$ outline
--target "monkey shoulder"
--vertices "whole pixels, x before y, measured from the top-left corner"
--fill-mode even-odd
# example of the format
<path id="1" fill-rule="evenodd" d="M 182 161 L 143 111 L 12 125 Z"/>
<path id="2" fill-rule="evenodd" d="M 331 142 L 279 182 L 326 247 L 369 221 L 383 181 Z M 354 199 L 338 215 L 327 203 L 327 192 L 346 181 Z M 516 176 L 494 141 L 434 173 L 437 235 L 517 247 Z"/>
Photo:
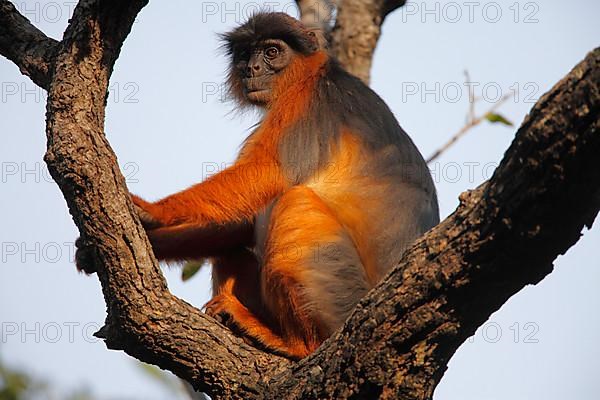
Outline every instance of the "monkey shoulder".
<path id="1" fill-rule="evenodd" d="M 362 147 L 361 151 L 370 155 L 369 159 L 370 169 L 380 174 L 404 176 L 408 174 L 420 176 L 419 182 L 428 189 L 433 186 L 427 166 L 420 152 L 410 137 L 401 127 L 393 113 L 381 97 L 359 79 L 345 71 L 337 62 L 333 61 L 329 67 L 328 79 L 320 86 L 319 95 L 324 101 L 325 110 L 321 110 L 323 129 L 316 129 L 320 132 L 333 129 L 335 133 L 333 138 L 334 142 L 342 140 L 340 132 L 347 132 L 356 137 Z"/>

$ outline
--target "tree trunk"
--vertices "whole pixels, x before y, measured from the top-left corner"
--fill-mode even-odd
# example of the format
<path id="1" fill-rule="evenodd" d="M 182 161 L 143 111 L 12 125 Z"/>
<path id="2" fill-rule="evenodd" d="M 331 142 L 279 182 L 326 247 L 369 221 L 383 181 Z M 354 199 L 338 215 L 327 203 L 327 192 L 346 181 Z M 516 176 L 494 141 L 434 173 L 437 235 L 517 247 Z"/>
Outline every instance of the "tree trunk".
<path id="1" fill-rule="evenodd" d="M 552 270 L 552 261 L 577 241 L 584 226 L 591 226 L 600 208 L 600 169 L 597 164 L 600 147 L 600 49 L 596 49 L 537 103 L 520 128 L 493 177 L 476 189 L 461 196 L 461 204 L 454 213 L 416 242 L 386 279 L 362 300 L 340 331 L 322 345 L 316 353 L 296 363 L 251 347 L 210 317 L 170 293 L 131 202 L 115 156 L 104 135 L 104 115 L 109 79 L 120 48 L 145 0 L 80 0 L 61 43 L 46 37 L 17 12 L 9 1 L 0 0 L 0 53 L 15 62 L 37 84 L 48 89 L 46 162 L 65 199 L 98 274 L 107 306 L 106 324 L 97 335 L 104 338 L 108 348 L 122 350 L 141 360 L 171 371 L 214 398 L 245 398 L 300 399 L 349 398 L 428 399 L 441 378 L 452 355 L 465 339 L 511 296 L 526 285 L 537 283 Z M 354 39 L 342 35 L 336 40 L 341 43 Z"/>

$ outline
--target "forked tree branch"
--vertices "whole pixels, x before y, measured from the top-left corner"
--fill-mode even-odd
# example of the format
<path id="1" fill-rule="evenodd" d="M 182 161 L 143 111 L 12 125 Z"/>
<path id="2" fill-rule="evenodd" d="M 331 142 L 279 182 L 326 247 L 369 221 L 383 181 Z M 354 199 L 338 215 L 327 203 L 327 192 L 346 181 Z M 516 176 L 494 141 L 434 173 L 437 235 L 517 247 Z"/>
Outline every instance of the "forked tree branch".
<path id="1" fill-rule="evenodd" d="M 486 120 L 490 114 L 494 113 L 500 106 L 513 97 L 514 93 L 510 92 L 505 94 L 485 112 L 480 115 L 476 116 L 474 110 L 474 102 L 470 102 L 470 109 L 467 121 L 452 137 L 426 159 L 426 163 L 431 163 L 439 157 L 456 143 L 461 138 L 473 128 L 477 126 L 482 122 Z"/>
<path id="2" fill-rule="evenodd" d="M 373 55 L 375 49 L 381 33 L 381 26 L 388 14 L 405 4 L 406 0 L 343 0 L 338 3 L 336 21 L 332 31 L 332 51 L 349 72 L 355 75 L 368 84 L 370 80 L 370 73 Z"/>
<path id="3" fill-rule="evenodd" d="M 211 318 L 169 292 L 145 233 L 137 218 L 115 156 L 104 135 L 104 115 L 109 78 L 122 44 L 141 8 L 147 3 L 143 0 L 81 0 L 66 31 L 56 60 L 55 71 L 48 95 L 47 116 L 48 149 L 45 157 L 49 170 L 63 193 L 86 248 L 95 249 L 91 256 L 97 269 L 107 306 L 106 324 L 98 334 L 110 349 L 120 349 L 141 360 L 170 370 L 196 387 L 223 398 L 252 398 L 264 391 L 266 372 L 290 363 L 284 359 L 264 353 L 246 344 Z"/>
<path id="4" fill-rule="evenodd" d="M 463 195 L 458 210 L 416 243 L 384 281 L 361 302 L 342 329 L 311 356 L 296 364 L 249 346 L 212 319 L 170 293 L 130 201 L 125 181 L 103 132 L 105 101 L 110 74 L 123 42 L 139 10 L 147 3 L 142 0 L 81 0 L 57 53 L 48 95 L 47 118 L 48 149 L 46 158 L 50 171 L 62 191 L 84 241 L 90 246 L 107 306 L 106 326 L 99 332 L 109 348 L 120 349 L 137 358 L 169 370 L 216 398 L 250 398 L 294 399 L 351 398 L 429 399 L 455 349 L 503 302 L 527 284 L 536 283 L 552 270 L 552 261 L 577 241 L 584 225 L 591 225 L 600 207 L 600 169 L 596 163 L 600 148 L 600 49 L 595 50 L 537 103 L 523 124 L 493 177 L 474 191 Z"/>
<path id="5" fill-rule="evenodd" d="M 30 77 L 32 81 L 42 88 L 47 90 L 52 76 L 52 67 L 58 47 L 57 41 L 48 37 L 29 22 L 29 20 L 19 13 L 13 4 L 7 0 L 0 0 L 0 53 L 17 65 L 23 74 Z"/>
<path id="6" fill-rule="evenodd" d="M 579 240 L 583 226 L 591 227 L 600 207 L 600 169 L 597 162 L 600 149 L 600 48 L 592 52 L 548 93 L 541 98 L 524 121 L 492 178 L 473 191 L 461 194 L 461 204 L 455 212 L 416 243 L 404 256 L 399 265 L 358 306 L 341 331 L 331 339 L 314 355 L 280 378 L 280 386 L 269 399 L 344 398 L 430 399 L 453 353 L 495 310 L 526 285 L 536 283 L 552 271 L 552 261 Z"/>

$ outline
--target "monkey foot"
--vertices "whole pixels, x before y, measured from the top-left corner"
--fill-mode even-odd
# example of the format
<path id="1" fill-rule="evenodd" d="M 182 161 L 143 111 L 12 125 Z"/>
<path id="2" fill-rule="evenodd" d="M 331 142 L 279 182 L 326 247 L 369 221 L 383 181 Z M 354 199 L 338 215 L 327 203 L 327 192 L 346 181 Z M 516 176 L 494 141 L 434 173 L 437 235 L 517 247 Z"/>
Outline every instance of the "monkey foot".
<path id="1" fill-rule="evenodd" d="M 208 302 L 204 305 L 205 313 L 225 325 L 229 325 L 232 320 L 232 313 L 229 311 L 234 300 L 229 295 L 221 294 L 214 297 Z"/>

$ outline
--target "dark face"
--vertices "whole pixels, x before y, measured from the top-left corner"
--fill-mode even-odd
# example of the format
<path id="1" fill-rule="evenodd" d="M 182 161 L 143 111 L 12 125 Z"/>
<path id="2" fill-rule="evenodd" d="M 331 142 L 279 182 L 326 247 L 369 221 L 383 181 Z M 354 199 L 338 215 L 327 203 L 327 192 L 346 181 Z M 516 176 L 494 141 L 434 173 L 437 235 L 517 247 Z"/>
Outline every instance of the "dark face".
<path id="1" fill-rule="evenodd" d="M 254 47 L 235 54 L 237 60 L 236 67 L 240 75 L 243 87 L 244 96 L 250 103 L 261 106 L 268 104 L 272 99 L 272 89 L 274 80 L 291 62 L 295 53 L 284 41 L 276 39 L 270 39 L 260 42 Z"/>

